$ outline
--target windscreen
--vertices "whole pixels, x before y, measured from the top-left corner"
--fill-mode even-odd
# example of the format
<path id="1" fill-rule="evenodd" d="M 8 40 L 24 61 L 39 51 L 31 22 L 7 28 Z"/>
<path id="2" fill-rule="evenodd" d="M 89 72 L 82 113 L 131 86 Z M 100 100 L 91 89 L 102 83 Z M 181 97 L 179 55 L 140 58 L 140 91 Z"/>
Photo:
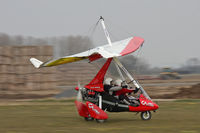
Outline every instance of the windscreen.
<path id="1" fill-rule="evenodd" d="M 151 100 L 151 99 L 144 89 L 143 90 L 142 86 L 140 86 L 140 89 L 142 93 L 147 99 Z"/>

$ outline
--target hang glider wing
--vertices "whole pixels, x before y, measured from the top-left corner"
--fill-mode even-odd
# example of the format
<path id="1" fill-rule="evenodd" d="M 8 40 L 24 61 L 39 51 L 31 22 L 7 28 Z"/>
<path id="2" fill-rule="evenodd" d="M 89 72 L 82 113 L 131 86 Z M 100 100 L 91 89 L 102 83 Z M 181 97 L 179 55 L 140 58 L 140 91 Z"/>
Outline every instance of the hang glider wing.
<path id="1" fill-rule="evenodd" d="M 120 41 L 114 42 L 113 41 L 112 46 L 108 45 L 101 46 L 84 52 L 69 56 L 60 57 L 60 58 L 52 60 L 45 62 L 43 62 L 37 59 L 33 58 L 30 59 L 31 63 L 37 68 L 43 67 L 47 67 L 59 65 L 63 64 L 68 63 L 74 62 L 86 59 L 88 59 L 91 61 L 93 61 L 103 57 L 104 58 L 109 58 L 123 56 L 131 53 L 135 51 L 143 44 L 144 40 L 143 38 L 137 37 L 133 37 Z"/>

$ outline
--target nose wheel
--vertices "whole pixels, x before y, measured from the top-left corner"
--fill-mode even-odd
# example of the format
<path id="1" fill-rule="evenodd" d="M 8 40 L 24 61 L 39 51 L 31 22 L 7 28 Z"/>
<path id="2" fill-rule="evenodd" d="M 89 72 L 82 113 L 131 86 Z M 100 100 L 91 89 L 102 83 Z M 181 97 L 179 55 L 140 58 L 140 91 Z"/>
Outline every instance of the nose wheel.
<path id="1" fill-rule="evenodd" d="M 145 111 L 147 112 L 141 112 L 141 116 L 142 120 L 150 120 L 151 118 L 151 112 L 149 111 Z"/>
<path id="2" fill-rule="evenodd" d="M 95 119 L 93 118 L 89 116 L 90 117 L 85 117 L 85 120 L 88 121 L 93 121 Z"/>
<path id="3" fill-rule="evenodd" d="M 103 123 L 107 120 L 100 119 L 96 119 L 96 122 L 99 123 Z"/>

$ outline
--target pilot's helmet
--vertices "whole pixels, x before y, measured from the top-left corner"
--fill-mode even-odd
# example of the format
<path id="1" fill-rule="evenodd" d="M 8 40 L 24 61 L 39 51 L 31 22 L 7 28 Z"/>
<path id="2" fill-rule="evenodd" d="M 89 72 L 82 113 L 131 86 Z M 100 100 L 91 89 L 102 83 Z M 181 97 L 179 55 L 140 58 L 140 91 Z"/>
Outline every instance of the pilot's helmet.
<path id="1" fill-rule="evenodd" d="M 114 80 L 111 78 L 106 78 L 104 81 L 104 85 L 111 85 L 111 82 Z"/>
<path id="2" fill-rule="evenodd" d="M 121 85 L 123 81 L 120 79 L 118 79 L 114 81 L 114 85 L 117 86 L 121 86 Z"/>

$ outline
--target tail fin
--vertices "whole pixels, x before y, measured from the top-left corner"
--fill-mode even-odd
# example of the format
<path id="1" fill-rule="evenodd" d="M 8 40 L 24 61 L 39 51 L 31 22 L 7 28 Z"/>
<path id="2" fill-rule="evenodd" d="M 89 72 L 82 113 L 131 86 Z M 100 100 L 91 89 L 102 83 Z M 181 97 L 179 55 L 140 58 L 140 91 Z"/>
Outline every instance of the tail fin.
<path id="1" fill-rule="evenodd" d="M 35 68 L 39 68 L 43 63 L 43 62 L 35 58 L 30 58 L 30 62 L 34 65 Z"/>

